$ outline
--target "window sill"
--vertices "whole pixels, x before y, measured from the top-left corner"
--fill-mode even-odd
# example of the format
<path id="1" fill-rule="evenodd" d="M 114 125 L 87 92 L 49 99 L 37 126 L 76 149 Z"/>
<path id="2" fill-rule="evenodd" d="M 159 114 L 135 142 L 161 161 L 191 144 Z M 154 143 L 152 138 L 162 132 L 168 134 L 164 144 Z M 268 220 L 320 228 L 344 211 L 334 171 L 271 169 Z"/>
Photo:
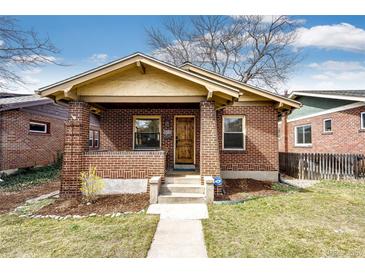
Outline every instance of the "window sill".
<path id="1" fill-rule="evenodd" d="M 308 145 L 299 145 L 297 144 L 293 147 L 300 148 L 311 148 L 312 146 L 312 144 Z"/>
<path id="2" fill-rule="evenodd" d="M 359 129 L 359 133 L 365 133 L 365 129 Z"/>
<path id="3" fill-rule="evenodd" d="M 334 133 L 331 131 L 327 132 L 322 132 L 322 135 L 331 135 Z"/>
<path id="4" fill-rule="evenodd" d="M 244 149 L 222 149 L 222 152 L 225 153 L 239 153 L 246 152 L 246 150 Z"/>

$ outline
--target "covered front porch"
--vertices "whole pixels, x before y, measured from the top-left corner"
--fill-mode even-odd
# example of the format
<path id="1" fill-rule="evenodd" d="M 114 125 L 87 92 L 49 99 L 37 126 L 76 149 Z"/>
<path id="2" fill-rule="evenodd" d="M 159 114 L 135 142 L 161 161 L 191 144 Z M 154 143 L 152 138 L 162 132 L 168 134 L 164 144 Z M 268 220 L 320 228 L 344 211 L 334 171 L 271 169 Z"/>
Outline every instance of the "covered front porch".
<path id="1" fill-rule="evenodd" d="M 79 184 L 79 174 L 91 167 L 96 167 L 98 175 L 104 179 L 105 187 L 101 194 L 137 193 L 144 192 L 151 192 L 151 203 L 157 203 L 161 189 L 165 189 L 168 193 L 172 188 L 172 192 L 188 182 L 182 178 L 175 180 L 170 177 L 183 177 L 182 173 L 191 175 L 188 183 L 193 184 L 187 187 L 195 196 L 207 201 L 207 188 L 212 189 L 213 176 L 220 175 L 218 140 L 216 118 L 216 107 L 214 102 L 205 100 L 198 103 L 103 103 L 70 102 L 70 118 L 66 123 L 65 149 L 62 176 L 61 196 L 66 197 L 80 195 Z M 96 107 L 99 127 L 97 135 L 90 127 L 90 114 Z M 178 184 L 167 189 L 161 186 L 170 183 Z M 170 201 L 168 197 L 164 199 Z"/>

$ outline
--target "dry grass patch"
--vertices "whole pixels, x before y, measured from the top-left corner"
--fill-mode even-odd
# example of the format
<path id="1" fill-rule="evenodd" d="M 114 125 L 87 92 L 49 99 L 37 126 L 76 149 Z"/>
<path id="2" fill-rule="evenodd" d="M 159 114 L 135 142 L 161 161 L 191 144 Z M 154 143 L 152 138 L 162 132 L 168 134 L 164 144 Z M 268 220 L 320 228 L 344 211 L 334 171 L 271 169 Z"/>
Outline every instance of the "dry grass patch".
<path id="1" fill-rule="evenodd" d="M 327 182 L 317 184 L 305 191 L 300 192 L 292 190 L 281 189 L 286 192 L 281 195 L 268 196 L 253 200 L 237 205 L 214 205 L 209 208 L 209 219 L 203 221 L 206 245 L 209 257 L 365 257 L 365 184 L 361 183 L 341 182 Z"/>
<path id="2" fill-rule="evenodd" d="M 152 241 L 158 222 L 158 217 L 141 214 L 130 214 L 126 216 L 113 218 L 107 217 L 91 217 L 77 220 L 73 219 L 60 221 L 49 219 L 33 219 L 21 218 L 14 216 L 4 215 L 0 216 L 0 257 L 79 257 L 83 258 L 110 257 L 146 257 L 147 253 Z"/>

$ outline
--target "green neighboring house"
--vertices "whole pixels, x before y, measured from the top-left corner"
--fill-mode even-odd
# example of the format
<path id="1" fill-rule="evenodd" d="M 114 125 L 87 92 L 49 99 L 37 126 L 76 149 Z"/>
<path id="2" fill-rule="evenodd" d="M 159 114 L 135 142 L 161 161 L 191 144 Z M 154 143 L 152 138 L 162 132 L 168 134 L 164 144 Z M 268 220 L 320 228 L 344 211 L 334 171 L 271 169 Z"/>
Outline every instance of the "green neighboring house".
<path id="1" fill-rule="evenodd" d="M 325 153 L 358 153 L 365 154 L 365 90 L 307 90 L 303 91 L 293 91 L 288 97 L 302 103 L 301 109 L 295 109 L 290 113 L 283 114 L 279 123 L 279 152 L 302 152 Z"/>

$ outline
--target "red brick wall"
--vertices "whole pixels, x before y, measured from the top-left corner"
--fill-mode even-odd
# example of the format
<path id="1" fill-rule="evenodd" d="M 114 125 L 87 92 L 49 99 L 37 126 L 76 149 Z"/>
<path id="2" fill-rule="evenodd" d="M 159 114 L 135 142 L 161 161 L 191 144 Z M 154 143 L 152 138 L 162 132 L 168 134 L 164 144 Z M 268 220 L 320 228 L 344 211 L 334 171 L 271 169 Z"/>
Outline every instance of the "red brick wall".
<path id="1" fill-rule="evenodd" d="M 19 110 L 12 110 L 8 111 L 0 112 L 0 133 L 1 137 L 0 144 L 0 170 L 4 170 L 29 167 L 39 165 L 45 165 L 53 163 L 57 159 L 57 155 L 63 151 L 64 135 L 64 120 L 33 114 Z M 33 133 L 29 132 L 29 120 L 50 123 L 50 133 L 48 134 Z"/>
<path id="2" fill-rule="evenodd" d="M 228 171 L 274 171 L 278 170 L 278 149 L 277 126 L 277 119 L 278 113 L 273 106 L 231 106 L 217 112 L 217 116 L 221 170 Z M 246 122 L 246 151 L 226 151 L 222 149 L 222 115 L 244 115 Z"/>
<path id="3" fill-rule="evenodd" d="M 279 148 L 279 152 L 284 152 L 288 150 L 287 143 L 288 145 L 288 124 L 286 123 L 287 117 L 287 113 L 282 113 L 282 118 L 280 122 L 278 124 L 278 128 L 280 133 L 278 136 Z"/>
<path id="4" fill-rule="evenodd" d="M 200 158 L 201 168 L 200 172 L 201 176 L 215 176 L 220 175 L 220 164 L 218 143 L 217 124 L 217 120 L 215 106 L 215 102 L 201 102 L 200 106 L 201 124 L 201 151 Z"/>
<path id="5" fill-rule="evenodd" d="M 173 134 L 170 138 L 165 138 L 163 134 L 163 130 L 171 130 L 172 134 L 174 131 L 174 115 L 195 115 L 196 125 L 196 156 L 196 166 L 199 167 L 200 135 L 200 112 L 198 104 L 123 104 L 114 109 L 107 108 L 101 115 L 100 122 L 100 150 L 104 149 L 109 151 L 124 150 L 133 150 L 133 115 L 161 115 L 162 131 L 162 149 L 167 152 L 167 160 L 168 168 L 172 168 L 174 163 L 174 138 Z"/>
<path id="6" fill-rule="evenodd" d="M 90 166 L 97 168 L 97 173 L 101 178 L 122 179 L 145 179 L 150 178 L 153 176 L 161 176 L 163 180 L 165 173 L 165 152 L 161 151 L 116 151 L 112 152 L 87 152 L 84 156 L 83 169 L 88 170 Z"/>
<path id="7" fill-rule="evenodd" d="M 360 113 L 365 111 L 365 107 L 360 107 L 333 113 L 327 114 L 306 119 L 299 120 L 288 123 L 288 152 L 294 152 L 303 153 L 307 152 L 318 153 L 358 153 L 365 154 L 365 131 L 360 129 Z M 304 125 L 307 124 L 312 124 L 312 147 L 295 147 L 294 132 L 294 127 L 298 125 Z M 323 133 L 323 119 L 328 119 L 332 118 L 332 134 Z"/>

